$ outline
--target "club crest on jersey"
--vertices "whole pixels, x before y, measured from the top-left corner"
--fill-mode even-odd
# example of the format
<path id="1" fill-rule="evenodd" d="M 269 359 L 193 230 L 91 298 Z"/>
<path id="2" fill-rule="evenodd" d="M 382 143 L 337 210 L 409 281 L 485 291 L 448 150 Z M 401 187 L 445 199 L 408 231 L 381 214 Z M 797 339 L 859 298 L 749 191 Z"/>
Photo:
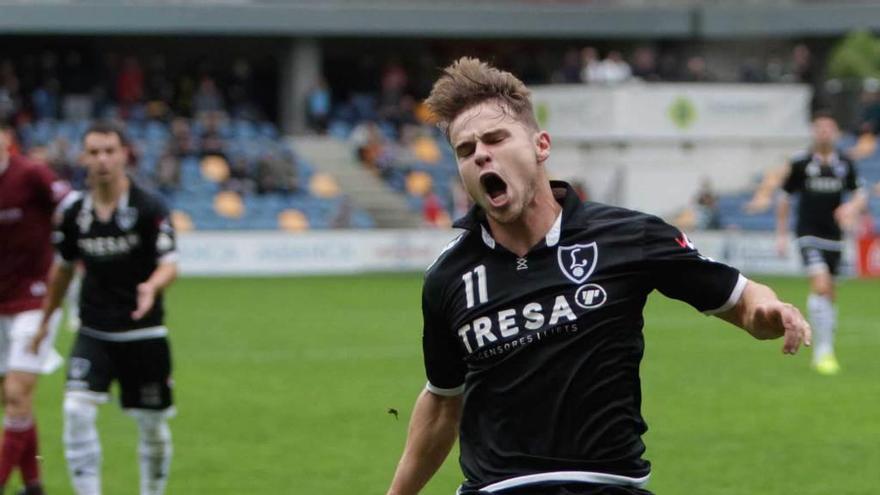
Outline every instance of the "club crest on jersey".
<path id="1" fill-rule="evenodd" d="M 597 262 L 598 254 L 597 242 L 593 242 L 588 244 L 577 244 L 570 246 L 559 246 L 557 253 L 559 266 L 562 272 L 568 279 L 577 284 L 580 284 L 587 280 L 594 270 Z"/>
<path id="2" fill-rule="evenodd" d="M 79 212 L 76 219 L 76 222 L 80 230 L 80 232 L 84 234 L 88 232 L 92 223 L 93 219 L 90 209 L 83 207 Z"/>
<path id="3" fill-rule="evenodd" d="M 582 308 L 587 309 L 597 308 L 603 305 L 607 299 L 607 293 L 599 284 L 586 284 L 578 288 L 575 294 L 575 303 Z"/>
<path id="4" fill-rule="evenodd" d="M 120 229 L 125 230 L 130 230 L 136 222 L 138 217 L 138 213 L 136 209 L 132 207 L 121 207 L 116 214 L 116 222 Z"/>

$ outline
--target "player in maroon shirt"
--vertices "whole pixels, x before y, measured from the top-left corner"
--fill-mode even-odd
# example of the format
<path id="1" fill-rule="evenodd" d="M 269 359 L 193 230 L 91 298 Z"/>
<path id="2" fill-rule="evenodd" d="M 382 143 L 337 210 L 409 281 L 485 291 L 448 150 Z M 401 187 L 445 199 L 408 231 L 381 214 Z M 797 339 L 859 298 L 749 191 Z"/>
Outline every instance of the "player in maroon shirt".
<path id="1" fill-rule="evenodd" d="M 53 249 L 50 240 L 53 212 L 70 191 L 69 186 L 56 178 L 49 168 L 10 154 L 11 129 L 0 127 L 0 375 L 3 379 L 3 391 L 5 414 L 3 421 L 4 432 L 0 446 L 0 493 L 15 467 L 19 467 L 25 484 L 24 494 L 42 494 L 37 456 L 37 435 L 32 406 L 32 400 L 38 376 L 56 370 L 63 360 L 54 349 L 54 331 L 59 315 L 54 316 L 53 337 L 46 339 L 36 353 L 31 353 L 27 347 L 40 326 L 42 300 L 46 292 L 46 277 L 53 260 Z"/>

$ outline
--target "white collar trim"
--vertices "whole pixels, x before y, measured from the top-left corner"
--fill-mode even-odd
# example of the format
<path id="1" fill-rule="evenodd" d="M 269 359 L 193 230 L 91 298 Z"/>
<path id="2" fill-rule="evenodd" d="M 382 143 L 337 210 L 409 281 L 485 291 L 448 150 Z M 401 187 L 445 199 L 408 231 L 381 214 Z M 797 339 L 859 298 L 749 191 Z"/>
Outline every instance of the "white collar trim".
<path id="1" fill-rule="evenodd" d="M 561 232 L 562 210 L 560 211 L 550 230 L 547 234 L 545 238 L 547 247 L 551 247 L 557 245 L 560 239 Z"/>
<path id="2" fill-rule="evenodd" d="M 119 198 L 117 202 L 116 210 L 120 210 L 124 208 L 128 207 L 129 203 L 130 187 L 122 193 Z M 87 210 L 94 210 L 94 202 L 93 197 L 91 191 L 85 195 L 82 209 Z"/>
<path id="3" fill-rule="evenodd" d="M 557 245 L 560 239 L 561 231 L 562 211 L 560 211 L 545 238 L 546 244 L 549 248 Z M 485 245 L 491 249 L 495 249 L 496 245 L 496 242 L 484 224 L 480 224 L 481 230 L 481 238 Z"/>
<path id="4" fill-rule="evenodd" d="M 496 242 L 484 225 L 480 223 L 481 229 L 481 233 L 482 239 L 485 245 L 492 249 L 495 249 Z"/>

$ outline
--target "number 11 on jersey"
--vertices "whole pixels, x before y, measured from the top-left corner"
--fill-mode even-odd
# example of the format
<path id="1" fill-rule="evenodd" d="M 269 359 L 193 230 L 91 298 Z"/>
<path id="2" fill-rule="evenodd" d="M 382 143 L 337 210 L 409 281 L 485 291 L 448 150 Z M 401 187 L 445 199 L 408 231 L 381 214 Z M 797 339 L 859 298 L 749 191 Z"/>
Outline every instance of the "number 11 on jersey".
<path id="1" fill-rule="evenodd" d="M 479 265 L 474 269 L 462 275 L 465 285 L 467 308 L 471 308 L 475 306 L 475 304 L 481 304 L 488 301 L 486 274 L 486 270 L 485 265 Z M 474 284 L 473 282 L 474 274 L 476 274 L 478 295 L 477 293 L 478 300 L 475 303 L 474 292 Z"/>

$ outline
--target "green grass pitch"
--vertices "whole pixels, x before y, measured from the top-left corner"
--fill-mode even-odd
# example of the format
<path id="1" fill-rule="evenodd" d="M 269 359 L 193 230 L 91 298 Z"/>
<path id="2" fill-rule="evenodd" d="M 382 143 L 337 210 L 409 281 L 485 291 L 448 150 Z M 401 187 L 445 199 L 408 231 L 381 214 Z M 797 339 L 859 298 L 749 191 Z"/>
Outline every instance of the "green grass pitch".
<path id="1" fill-rule="evenodd" d="M 425 383 L 420 356 L 420 275 L 252 279 L 181 279 L 168 295 L 179 416 L 172 421 L 176 451 L 168 493 L 172 495 L 269 494 L 383 494 L 402 448 L 413 401 Z M 650 427 L 646 440 L 654 469 L 649 487 L 660 495 L 703 494 L 877 494 L 880 462 L 880 282 L 847 281 L 841 286 L 838 354 L 844 371 L 837 377 L 820 377 L 808 370 L 809 352 L 791 358 L 780 353 L 780 341 L 758 342 L 718 320 L 702 316 L 683 304 L 653 294 L 646 312 L 647 351 L 642 368 L 644 412 Z M 137 493 L 136 427 L 113 403 L 101 408 L 99 422 L 104 451 L 104 492 L 112 495 Z M 46 486 L 51 495 L 70 493 L 60 438 L 62 374 L 57 373 L 42 381 L 37 402 Z M 454 453 L 423 493 L 433 495 L 452 495 L 461 478 Z M 782 296 L 803 308 L 807 284 L 795 279 L 767 279 Z M 73 335 L 62 330 L 57 347 L 66 355 Z M 399 410 L 399 419 L 388 413 L 389 407 Z"/>

